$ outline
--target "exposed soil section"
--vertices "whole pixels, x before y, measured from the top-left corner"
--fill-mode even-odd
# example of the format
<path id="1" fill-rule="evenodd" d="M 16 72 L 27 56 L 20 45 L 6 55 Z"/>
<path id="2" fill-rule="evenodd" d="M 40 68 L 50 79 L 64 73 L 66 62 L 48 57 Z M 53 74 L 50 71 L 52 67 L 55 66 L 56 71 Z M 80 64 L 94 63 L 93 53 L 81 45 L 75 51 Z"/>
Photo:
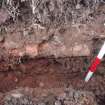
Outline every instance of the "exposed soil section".
<path id="1" fill-rule="evenodd" d="M 33 0 L 12 0 L 3 2 L 0 13 L 0 25 L 1 23 L 0 32 L 0 42 L 2 45 L 0 46 L 0 50 L 5 52 L 7 56 L 22 56 L 27 55 L 33 58 L 37 56 L 45 56 L 43 57 L 50 56 L 59 57 L 84 56 L 90 56 L 92 51 L 92 47 L 93 39 L 96 38 L 105 38 L 105 28 L 104 24 L 105 20 L 104 7 L 105 9 L 104 1 L 96 1 L 92 0 L 90 3 L 90 0 L 70 0 L 72 1 L 66 0 L 39 0 L 41 1 Z"/>
<path id="2" fill-rule="evenodd" d="M 104 69 L 104 61 L 103 61 L 101 66 L 98 68 L 97 72 L 91 80 L 87 83 L 84 82 L 84 78 L 86 73 L 86 71 L 90 63 L 91 59 L 92 58 L 86 57 L 73 57 L 71 58 L 60 58 L 56 59 L 52 58 L 43 58 L 31 59 L 26 61 L 26 58 L 22 59 L 23 63 L 15 65 L 14 66 L 13 68 L 9 68 L 5 71 L 1 71 L 0 76 L 0 91 L 2 92 L 6 92 L 12 90 L 16 88 L 22 87 L 39 88 L 45 89 L 62 88 L 67 88 L 72 86 L 74 88 L 78 90 L 85 90 L 93 92 L 96 96 L 97 98 L 97 102 L 102 102 L 103 104 L 105 92 L 104 91 L 105 89 L 104 84 L 105 86 L 104 77 L 105 76 Z M 101 103 L 100 105 L 102 105 Z"/>
<path id="3" fill-rule="evenodd" d="M 0 3 L 0 96 L 1 104 L 4 100 L 6 102 L 2 105 L 17 105 L 15 104 L 24 105 L 85 105 L 105 105 L 105 74 L 104 70 L 105 66 L 105 59 L 103 59 L 101 64 L 92 78 L 88 83 L 84 83 L 84 78 L 90 64 L 94 58 L 98 53 L 104 41 L 105 37 L 105 0 L 1 0 Z M 61 92 L 63 95 L 59 101 L 59 99 Z M 44 93 L 46 97 L 42 97 Z M 36 95 L 41 96 L 36 98 Z M 54 95 L 47 95 L 51 93 Z"/>

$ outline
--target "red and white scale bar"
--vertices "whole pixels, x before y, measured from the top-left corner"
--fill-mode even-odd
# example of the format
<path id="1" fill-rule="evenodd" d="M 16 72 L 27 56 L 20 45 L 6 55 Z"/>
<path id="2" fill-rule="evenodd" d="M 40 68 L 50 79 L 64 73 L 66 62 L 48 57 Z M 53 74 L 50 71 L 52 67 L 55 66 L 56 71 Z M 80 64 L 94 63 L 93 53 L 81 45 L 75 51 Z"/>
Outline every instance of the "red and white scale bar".
<path id="1" fill-rule="evenodd" d="M 105 53 L 105 41 L 99 53 L 89 68 L 89 70 L 85 78 L 85 82 L 88 82 L 89 80 L 92 76 L 96 70 L 98 65 L 100 64 L 101 60 L 103 57 Z"/>

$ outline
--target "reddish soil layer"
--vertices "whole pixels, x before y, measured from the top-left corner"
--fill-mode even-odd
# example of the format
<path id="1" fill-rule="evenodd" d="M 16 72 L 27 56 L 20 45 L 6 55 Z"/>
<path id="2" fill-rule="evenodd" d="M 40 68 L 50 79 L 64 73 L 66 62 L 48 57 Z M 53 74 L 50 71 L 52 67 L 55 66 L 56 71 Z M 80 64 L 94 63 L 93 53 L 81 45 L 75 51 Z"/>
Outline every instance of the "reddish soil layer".
<path id="1" fill-rule="evenodd" d="M 85 83 L 84 80 L 85 74 L 90 62 L 91 62 L 91 58 L 89 57 L 80 57 L 62 58 L 55 59 L 53 58 L 45 58 L 27 59 L 26 57 L 22 59 L 21 60 L 21 64 L 15 64 L 12 66 L 8 66 L 7 68 L 9 69 L 4 70 L 2 69 L 0 75 L 0 92 L 6 92 L 14 89 L 18 87 L 31 87 L 35 88 L 36 87 L 48 89 L 49 88 L 59 88 L 73 86 L 73 88 L 81 90 L 86 90 L 94 92 L 94 93 L 98 98 L 99 99 L 98 101 L 102 100 L 101 102 L 105 100 L 103 99 L 105 94 L 104 89 L 105 91 L 105 79 L 104 64 L 105 66 L 104 60 L 98 69 L 94 76 L 89 82 L 90 83 Z M 2 63 L 1 67 L 3 65 Z"/>

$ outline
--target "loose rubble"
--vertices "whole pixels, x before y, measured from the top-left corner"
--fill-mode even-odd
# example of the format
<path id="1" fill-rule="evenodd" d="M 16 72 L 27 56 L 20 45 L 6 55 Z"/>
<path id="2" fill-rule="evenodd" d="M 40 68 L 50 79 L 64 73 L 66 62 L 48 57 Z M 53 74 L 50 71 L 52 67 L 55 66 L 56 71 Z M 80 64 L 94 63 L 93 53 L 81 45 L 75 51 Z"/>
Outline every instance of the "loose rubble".
<path id="1" fill-rule="evenodd" d="M 7 94 L 6 95 L 4 98 L 4 105 L 18 105 L 16 104 L 21 105 L 37 105 L 35 104 L 40 105 L 85 105 L 83 104 L 88 105 L 97 105 L 97 103 L 96 103 L 94 95 L 90 92 L 75 90 L 71 88 L 67 89 L 63 90 L 65 91 L 60 91 L 63 93 L 58 93 L 60 94 L 56 95 L 55 92 L 50 92 L 50 89 L 48 93 L 47 90 L 45 93 L 42 89 L 42 92 L 44 92 L 45 96 L 42 95 L 43 93 L 38 96 L 38 93 L 36 97 L 35 95 L 33 96 L 31 95 L 33 94 L 28 91 L 31 90 L 34 94 L 36 89 L 35 90 L 31 88 L 32 89 L 28 88 L 26 89 L 22 88 L 24 89 L 20 89 L 14 90 L 12 91 Z M 25 95 L 27 94 L 30 96 Z"/>

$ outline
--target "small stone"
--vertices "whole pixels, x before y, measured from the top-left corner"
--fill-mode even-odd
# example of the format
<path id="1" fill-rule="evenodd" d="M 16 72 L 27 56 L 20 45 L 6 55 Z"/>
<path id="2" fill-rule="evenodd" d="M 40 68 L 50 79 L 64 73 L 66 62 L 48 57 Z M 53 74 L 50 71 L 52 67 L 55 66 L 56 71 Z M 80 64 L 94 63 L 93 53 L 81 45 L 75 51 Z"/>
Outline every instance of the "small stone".
<path id="1" fill-rule="evenodd" d="M 80 4 L 77 4 L 76 7 L 76 9 L 80 9 L 81 5 L 80 7 Z"/>
<path id="2" fill-rule="evenodd" d="M 16 77 L 15 76 L 14 80 L 17 84 L 18 81 L 18 78 Z"/>
<path id="3" fill-rule="evenodd" d="M 55 105 L 61 105 L 61 102 L 57 100 L 56 102 L 55 100 Z"/>
<path id="4" fill-rule="evenodd" d="M 40 87 L 44 87 L 44 83 L 42 82 L 40 82 L 39 85 Z"/>
<path id="5" fill-rule="evenodd" d="M 27 45 L 26 48 L 26 54 L 27 54 L 32 57 L 39 55 L 38 54 L 38 46 L 36 45 Z"/>
<path id="6" fill-rule="evenodd" d="M 24 30 L 23 33 L 24 36 L 27 36 L 28 34 L 28 30 Z"/>
<path id="7" fill-rule="evenodd" d="M 21 93 L 12 93 L 11 96 L 13 96 L 15 98 L 19 98 L 23 96 Z"/>
<path id="8" fill-rule="evenodd" d="M 75 52 L 80 51 L 82 51 L 82 45 L 75 45 L 73 49 Z"/>

